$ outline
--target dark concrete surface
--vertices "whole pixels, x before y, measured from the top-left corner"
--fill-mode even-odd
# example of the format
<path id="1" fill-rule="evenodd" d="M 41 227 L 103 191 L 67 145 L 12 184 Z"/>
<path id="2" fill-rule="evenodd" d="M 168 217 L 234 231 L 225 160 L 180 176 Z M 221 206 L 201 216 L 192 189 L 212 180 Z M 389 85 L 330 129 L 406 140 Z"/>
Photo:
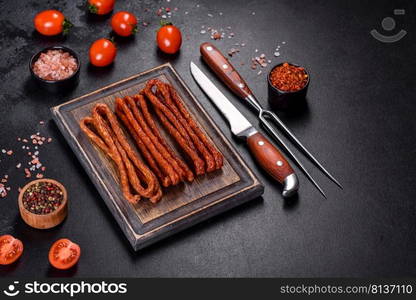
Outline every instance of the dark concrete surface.
<path id="1" fill-rule="evenodd" d="M 276 276 L 285 277 L 416 276 L 416 209 L 415 196 L 416 176 L 415 33 L 415 5 L 413 1 L 304 1 L 296 0 L 274 1 L 117 1 L 116 10 L 127 9 L 151 24 L 147 27 L 141 26 L 135 38 L 125 40 L 117 39 L 118 55 L 114 66 L 101 71 L 88 66 L 88 49 L 93 40 L 109 35 L 108 19 L 98 20 L 89 16 L 82 1 L 1 1 L 0 6 L 0 148 L 15 149 L 12 157 L 0 153 L 0 176 L 8 174 L 11 191 L 7 197 L 0 200 L 0 234 L 13 234 L 25 243 L 25 252 L 19 262 L 8 267 L 0 267 L 0 276 L 60 276 L 199 277 L 204 276 L 241 277 Z M 172 63 L 201 102 L 265 184 L 266 189 L 263 197 L 192 228 L 136 253 L 132 249 L 85 173 L 51 119 L 50 107 L 168 61 Z M 325 200 L 300 171 L 301 188 L 297 199 L 285 202 L 280 195 L 280 188 L 256 166 L 243 144 L 231 137 L 228 126 L 194 82 L 189 72 L 189 61 L 194 61 L 208 71 L 200 60 L 198 46 L 210 37 L 200 33 L 202 25 L 218 28 L 232 27 L 235 37 L 214 42 L 221 50 L 227 51 L 235 42 L 248 44 L 231 59 L 263 104 L 267 105 L 266 77 L 269 66 L 259 75 L 249 67 L 251 57 L 264 53 L 276 64 L 286 60 L 305 66 L 311 73 L 307 107 L 294 114 L 278 113 L 305 144 L 344 185 L 344 190 L 340 190 L 302 156 L 302 160 L 329 195 Z M 62 225 L 52 230 L 40 231 L 27 227 L 19 217 L 17 206 L 17 188 L 26 182 L 22 170 L 14 167 L 25 155 L 16 139 L 39 131 L 44 135 L 53 137 L 54 141 L 40 152 L 47 169 L 45 176 L 57 179 L 66 185 L 70 196 L 69 217 Z M 34 53 L 48 45 L 63 44 L 78 52 L 82 61 L 79 87 L 62 94 L 51 94 L 40 89 L 30 79 L 28 61 Z M 183 30 L 184 40 L 180 54 L 176 57 L 167 57 L 157 52 L 154 40 L 159 18 L 154 13 L 159 6 L 178 7 L 171 20 Z M 67 38 L 48 38 L 40 36 L 33 31 L 32 19 L 37 12 L 50 8 L 58 8 L 76 25 Z M 57 272 L 50 267 L 47 260 L 48 249 L 55 240 L 66 236 L 82 246 L 82 257 L 77 267 L 67 272 Z M 394 34 L 402 27 L 409 33 L 398 43 L 385 44 L 373 39 L 369 33 L 374 27 L 384 34 L 380 21 L 390 15 L 398 22 Z M 224 92 L 252 122 L 256 122 L 255 115 L 224 88 L 211 74 Z M 272 56 L 277 44 L 283 42 L 280 58 Z M 406 9 L 405 16 L 393 16 L 395 7 Z M 38 124 L 41 119 L 47 121 L 44 127 Z"/>

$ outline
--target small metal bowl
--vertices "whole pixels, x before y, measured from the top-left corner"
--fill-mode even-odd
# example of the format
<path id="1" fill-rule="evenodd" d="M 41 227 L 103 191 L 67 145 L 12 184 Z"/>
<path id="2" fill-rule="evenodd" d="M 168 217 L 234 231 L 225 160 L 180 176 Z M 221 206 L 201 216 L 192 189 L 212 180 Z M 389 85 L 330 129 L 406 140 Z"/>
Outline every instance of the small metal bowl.
<path id="1" fill-rule="evenodd" d="M 283 65 L 285 63 L 280 63 L 272 68 L 268 75 L 267 79 L 268 83 L 268 99 L 270 107 L 274 110 L 285 110 L 289 109 L 294 108 L 304 103 L 309 85 L 310 80 L 310 76 L 309 72 L 304 68 L 305 72 L 308 76 L 307 82 L 303 88 L 299 90 L 295 91 L 284 91 L 279 89 L 272 84 L 270 78 L 272 71 L 276 68 Z M 297 67 L 301 66 L 288 62 L 288 64 Z"/>
<path id="2" fill-rule="evenodd" d="M 79 74 L 81 66 L 80 60 L 76 52 L 69 48 L 62 46 L 51 46 L 53 47 L 48 47 L 44 49 L 32 56 L 29 63 L 29 68 L 33 79 L 41 86 L 49 91 L 54 92 L 64 91 L 70 89 L 74 87 L 78 84 L 79 80 Z M 70 76 L 64 79 L 60 80 L 48 80 L 40 78 L 33 70 L 33 64 L 37 61 L 41 54 L 46 52 L 49 50 L 62 50 L 65 52 L 67 52 L 76 59 L 77 63 L 77 68 L 74 73 Z"/>

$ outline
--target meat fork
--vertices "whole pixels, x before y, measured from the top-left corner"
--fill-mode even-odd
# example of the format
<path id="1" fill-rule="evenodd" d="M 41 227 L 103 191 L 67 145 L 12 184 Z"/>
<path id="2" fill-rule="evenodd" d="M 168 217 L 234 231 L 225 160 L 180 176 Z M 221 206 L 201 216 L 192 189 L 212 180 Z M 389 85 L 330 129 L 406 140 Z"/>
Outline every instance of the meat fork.
<path id="1" fill-rule="evenodd" d="M 261 123 L 275 140 L 281 145 L 292 159 L 326 199 L 327 197 L 322 189 L 299 160 L 282 139 L 266 117 L 269 117 L 271 121 L 285 133 L 304 153 L 322 172 L 341 188 L 342 186 L 322 165 L 306 148 L 290 130 L 280 119 L 276 114 L 269 110 L 265 110 L 257 100 L 252 92 L 246 83 L 232 65 L 215 46 L 210 43 L 203 43 L 200 47 L 200 51 L 203 59 L 226 85 L 240 98 L 247 101 L 254 110 L 258 113 L 258 117 Z"/>

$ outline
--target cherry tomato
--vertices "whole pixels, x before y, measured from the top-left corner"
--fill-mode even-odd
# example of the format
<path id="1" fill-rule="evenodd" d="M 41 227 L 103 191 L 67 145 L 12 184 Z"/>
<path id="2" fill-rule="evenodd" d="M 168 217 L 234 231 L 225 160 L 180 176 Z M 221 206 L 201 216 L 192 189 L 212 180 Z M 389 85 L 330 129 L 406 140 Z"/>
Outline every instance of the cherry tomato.
<path id="1" fill-rule="evenodd" d="M 88 6 L 90 12 L 96 14 L 100 15 L 104 15 L 107 14 L 113 10 L 114 6 L 115 0 L 88 0 L 89 5 Z"/>
<path id="2" fill-rule="evenodd" d="M 70 268 L 76 264 L 80 258 L 81 250 L 79 246 L 68 239 L 60 239 L 54 243 L 50 249 L 49 254 L 49 261 L 52 266 L 58 269 L 64 270 Z"/>
<path id="3" fill-rule="evenodd" d="M 73 26 L 69 21 L 65 19 L 65 17 L 60 11 L 54 10 L 46 10 L 37 14 L 34 19 L 34 24 L 36 29 L 39 33 L 43 35 L 50 36 L 57 35 L 61 33 L 67 34 L 69 32 L 69 28 Z"/>
<path id="4" fill-rule="evenodd" d="M 102 67 L 107 66 L 113 62 L 116 56 L 117 50 L 113 42 L 107 39 L 103 38 L 94 42 L 91 46 L 89 52 L 90 62 L 95 66 Z"/>
<path id="5" fill-rule="evenodd" d="M 182 37 L 181 32 L 178 28 L 171 24 L 168 24 L 163 26 L 158 30 L 157 35 L 157 44 L 161 51 L 162 51 L 169 54 L 174 54 L 180 49 L 182 41 Z"/>
<path id="6" fill-rule="evenodd" d="M 23 248 L 23 243 L 19 240 L 10 235 L 4 235 L 0 236 L 0 265 L 6 265 L 10 264 L 14 262 L 22 255 L 24 247 Z"/>
<path id="7" fill-rule="evenodd" d="M 113 15 L 112 19 L 111 20 L 111 24 L 113 31 L 119 35 L 124 37 L 129 36 L 137 32 L 137 18 L 132 14 L 128 12 L 124 11 L 120 11 Z"/>

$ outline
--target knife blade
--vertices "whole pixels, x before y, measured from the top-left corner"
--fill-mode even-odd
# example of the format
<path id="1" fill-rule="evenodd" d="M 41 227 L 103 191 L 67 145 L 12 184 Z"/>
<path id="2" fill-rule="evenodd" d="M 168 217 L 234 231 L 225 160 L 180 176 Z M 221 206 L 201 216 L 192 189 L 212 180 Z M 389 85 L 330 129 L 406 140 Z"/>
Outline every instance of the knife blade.
<path id="1" fill-rule="evenodd" d="M 208 97 L 222 113 L 230 125 L 231 131 L 235 136 L 246 139 L 249 148 L 259 165 L 270 175 L 276 180 L 283 185 L 283 189 L 282 193 L 283 197 L 289 197 L 295 194 L 299 187 L 299 182 L 297 176 L 286 159 L 277 148 L 256 129 L 226 97 L 204 73 L 192 62 L 190 64 L 191 73 L 195 80 Z"/>

